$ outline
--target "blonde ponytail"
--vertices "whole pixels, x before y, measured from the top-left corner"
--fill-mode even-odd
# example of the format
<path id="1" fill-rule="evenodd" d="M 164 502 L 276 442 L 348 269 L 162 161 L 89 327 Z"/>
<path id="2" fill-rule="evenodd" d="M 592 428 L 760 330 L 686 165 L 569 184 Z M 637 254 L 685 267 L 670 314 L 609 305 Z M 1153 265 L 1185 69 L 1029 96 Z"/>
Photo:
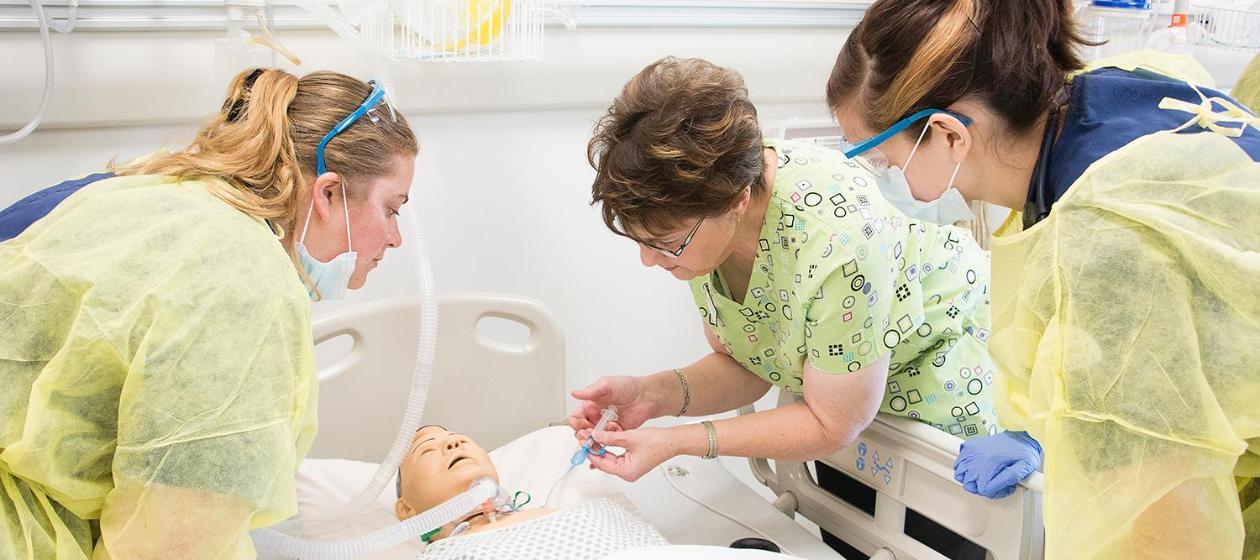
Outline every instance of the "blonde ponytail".
<path id="1" fill-rule="evenodd" d="M 255 69 L 242 72 L 233 79 L 220 112 L 207 120 L 194 139 L 185 149 L 112 169 L 119 175 L 166 175 L 194 180 L 205 179 L 212 193 L 242 212 L 269 221 L 291 231 L 299 209 L 295 207 L 315 171 L 315 150 L 320 139 L 340 121 L 357 109 L 372 91 L 368 83 L 334 72 L 317 72 L 298 78 L 280 69 Z M 329 142 L 324 153 L 329 170 L 346 176 L 367 179 L 388 173 L 398 157 L 413 157 L 418 151 L 417 141 L 404 118 L 399 114 L 395 119 L 362 118 Z M 291 236 L 284 245 L 296 262 Z M 351 185 L 365 185 L 369 181 L 351 181 Z M 347 193 L 352 197 L 357 194 L 354 186 Z"/>

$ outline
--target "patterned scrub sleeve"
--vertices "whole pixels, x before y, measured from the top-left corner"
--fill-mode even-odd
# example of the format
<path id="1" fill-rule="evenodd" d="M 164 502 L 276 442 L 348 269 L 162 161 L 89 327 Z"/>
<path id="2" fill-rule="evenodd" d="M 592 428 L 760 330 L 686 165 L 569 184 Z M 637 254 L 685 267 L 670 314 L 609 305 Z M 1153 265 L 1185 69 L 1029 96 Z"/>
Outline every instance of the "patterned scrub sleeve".
<path id="1" fill-rule="evenodd" d="M 805 336 L 809 363 L 821 372 L 837 374 L 857 371 L 873 363 L 889 351 L 878 336 L 890 321 L 894 282 L 893 273 L 886 259 L 880 255 L 878 249 L 864 243 L 853 243 L 830 252 L 830 258 L 842 261 L 835 265 L 812 298 L 806 314 Z M 863 236 L 844 236 L 840 238 L 863 239 Z"/>

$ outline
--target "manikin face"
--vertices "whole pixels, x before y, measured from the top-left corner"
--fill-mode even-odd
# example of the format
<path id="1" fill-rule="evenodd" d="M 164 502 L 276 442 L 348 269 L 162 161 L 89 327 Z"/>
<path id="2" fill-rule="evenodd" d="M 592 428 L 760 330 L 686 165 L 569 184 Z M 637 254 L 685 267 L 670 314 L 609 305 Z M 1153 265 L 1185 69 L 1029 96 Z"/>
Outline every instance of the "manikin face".
<path id="1" fill-rule="evenodd" d="M 396 504 L 396 514 L 399 519 L 405 519 L 428 510 L 468 490 L 474 481 L 483 477 L 489 477 L 497 483 L 499 476 L 487 452 L 466 436 L 449 431 L 440 426 L 426 426 L 418 430 L 413 438 L 411 447 L 400 468 L 400 496 Z"/>

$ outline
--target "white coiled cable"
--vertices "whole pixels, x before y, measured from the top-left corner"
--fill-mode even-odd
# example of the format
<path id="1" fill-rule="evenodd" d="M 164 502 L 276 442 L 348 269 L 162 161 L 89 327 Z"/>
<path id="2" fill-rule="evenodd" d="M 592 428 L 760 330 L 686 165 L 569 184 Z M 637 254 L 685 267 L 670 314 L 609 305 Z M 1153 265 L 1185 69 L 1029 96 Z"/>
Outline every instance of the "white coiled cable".
<path id="1" fill-rule="evenodd" d="M 43 45 L 45 64 L 45 71 L 44 90 L 38 110 L 32 119 L 24 126 L 14 132 L 0 136 L 0 145 L 15 143 L 23 139 L 36 129 L 43 120 L 52 95 L 54 83 L 54 75 L 53 54 L 51 42 L 50 29 L 51 24 L 39 0 L 28 0 L 34 11 Z"/>

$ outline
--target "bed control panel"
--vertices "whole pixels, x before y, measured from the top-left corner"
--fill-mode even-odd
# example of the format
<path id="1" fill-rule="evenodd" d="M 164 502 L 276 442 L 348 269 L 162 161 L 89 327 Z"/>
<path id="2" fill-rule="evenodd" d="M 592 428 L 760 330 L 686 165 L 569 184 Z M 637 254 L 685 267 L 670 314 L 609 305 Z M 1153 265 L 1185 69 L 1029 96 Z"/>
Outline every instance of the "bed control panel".
<path id="1" fill-rule="evenodd" d="M 829 461 L 857 478 L 878 490 L 896 495 L 901 493 L 902 485 L 903 459 L 887 449 L 874 444 L 865 438 L 860 438 L 853 444 L 831 457 Z"/>

